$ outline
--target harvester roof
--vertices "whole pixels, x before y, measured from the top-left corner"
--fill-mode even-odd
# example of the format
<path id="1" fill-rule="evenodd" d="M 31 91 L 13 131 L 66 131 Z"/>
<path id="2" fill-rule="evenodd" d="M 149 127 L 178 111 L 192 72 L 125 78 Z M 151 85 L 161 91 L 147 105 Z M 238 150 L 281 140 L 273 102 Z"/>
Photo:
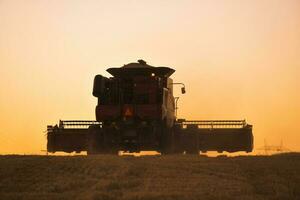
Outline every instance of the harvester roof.
<path id="1" fill-rule="evenodd" d="M 168 77 L 172 75 L 175 71 L 174 69 L 167 67 L 156 67 L 148 65 L 144 60 L 138 60 L 138 62 L 136 63 L 131 63 L 127 64 L 122 67 L 116 68 L 111 68 L 107 69 L 107 73 L 108 71 L 112 76 L 117 77 L 140 76 L 146 76 L 154 74 L 157 76 L 164 77 Z"/>

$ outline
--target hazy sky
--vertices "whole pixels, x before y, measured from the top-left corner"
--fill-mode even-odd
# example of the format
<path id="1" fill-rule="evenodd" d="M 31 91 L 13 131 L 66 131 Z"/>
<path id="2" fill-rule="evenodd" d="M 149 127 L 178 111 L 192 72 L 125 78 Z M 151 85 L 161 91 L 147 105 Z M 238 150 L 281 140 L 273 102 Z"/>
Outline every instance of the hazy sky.
<path id="1" fill-rule="evenodd" d="M 39 153 L 46 145 L 45 129 L 47 124 L 54 124 L 60 119 L 94 119 L 94 109 L 97 101 L 91 94 L 93 78 L 95 74 L 109 75 L 104 70 L 112 66 L 118 67 L 141 58 L 155 66 L 168 66 L 176 69 L 174 76 L 175 81 L 185 82 L 188 92 L 183 96 L 179 94 L 180 87 L 174 90 L 180 95 L 179 106 L 179 117 L 190 119 L 245 119 L 254 126 L 255 148 L 263 145 L 265 138 L 268 143 L 276 145 L 282 140 L 285 146 L 293 150 L 300 151 L 300 0 L 248 0 L 164 1 L 160 0 L 144 1 L 90 1 L 63 0 L 57 1 L 27 1 L 0 0 L 0 141 L 0 153 Z"/>

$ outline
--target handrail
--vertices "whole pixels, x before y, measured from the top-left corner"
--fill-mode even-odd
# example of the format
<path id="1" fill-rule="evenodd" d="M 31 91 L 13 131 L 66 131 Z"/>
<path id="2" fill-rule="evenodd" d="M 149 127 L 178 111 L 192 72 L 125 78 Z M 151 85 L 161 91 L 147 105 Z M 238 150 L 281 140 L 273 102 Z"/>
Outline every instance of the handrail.
<path id="1" fill-rule="evenodd" d="M 179 120 L 174 123 L 183 127 L 184 127 L 192 125 L 198 126 L 200 128 L 208 128 L 212 129 L 217 128 L 243 128 L 247 126 L 246 120 Z M 91 120 L 60 120 L 59 123 L 53 126 L 52 125 L 48 126 L 48 130 L 57 129 L 80 129 L 87 128 L 92 125 L 102 125 L 102 123 L 97 121 Z"/>
<path id="2" fill-rule="evenodd" d="M 200 128 L 243 128 L 247 126 L 247 124 L 245 120 L 179 120 L 175 123 L 178 125 L 184 126 L 195 125 L 199 127 Z"/>
<path id="3" fill-rule="evenodd" d="M 75 129 L 73 128 L 82 129 L 87 128 L 91 125 L 101 125 L 102 123 L 97 121 L 91 120 L 60 120 L 59 123 L 53 126 L 51 125 L 48 126 L 48 130 L 57 129 Z"/>

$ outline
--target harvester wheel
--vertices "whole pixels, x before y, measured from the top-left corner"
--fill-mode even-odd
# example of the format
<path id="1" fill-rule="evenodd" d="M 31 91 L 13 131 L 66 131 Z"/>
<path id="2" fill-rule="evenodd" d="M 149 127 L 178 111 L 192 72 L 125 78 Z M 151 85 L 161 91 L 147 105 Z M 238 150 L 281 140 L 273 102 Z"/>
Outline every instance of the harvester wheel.
<path id="1" fill-rule="evenodd" d="M 167 155 L 168 154 L 174 154 L 175 150 L 174 133 L 173 129 L 169 128 L 167 128 L 164 124 L 161 129 L 162 132 L 160 133 L 162 134 L 161 141 L 161 154 Z"/>
<path id="2" fill-rule="evenodd" d="M 87 154 L 89 155 L 93 155 L 99 153 L 99 142 L 98 140 L 100 136 L 101 132 L 101 128 L 97 125 L 91 125 L 88 130 L 87 141 Z"/>
<path id="3" fill-rule="evenodd" d="M 181 127 L 175 125 L 172 130 L 173 130 L 174 140 L 173 139 L 174 143 L 174 154 L 183 154 L 184 150 L 183 149 L 182 138 L 183 138 L 181 130 Z"/>
<path id="4" fill-rule="evenodd" d="M 186 132 L 184 136 L 184 143 L 185 153 L 188 154 L 199 155 L 199 141 L 198 126 L 193 124 L 187 126 Z"/>

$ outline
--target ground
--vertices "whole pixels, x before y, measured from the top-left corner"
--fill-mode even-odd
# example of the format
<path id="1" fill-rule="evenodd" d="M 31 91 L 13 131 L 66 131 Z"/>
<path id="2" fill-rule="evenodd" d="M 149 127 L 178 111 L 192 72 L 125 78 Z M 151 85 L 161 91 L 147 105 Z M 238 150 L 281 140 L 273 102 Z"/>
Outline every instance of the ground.
<path id="1" fill-rule="evenodd" d="M 174 156 L 146 156 L 142 157 L 112 156 L 0 156 L 0 199 L 31 199 L 61 199 L 83 199 L 100 200 L 104 199 L 111 200 L 116 199 L 149 200 L 153 199 L 166 200 L 176 199 L 180 200 L 207 199 L 300 199 L 300 154 L 296 153 L 268 156 L 255 156 L 221 157 L 212 158 L 203 156 L 182 155 Z"/>

